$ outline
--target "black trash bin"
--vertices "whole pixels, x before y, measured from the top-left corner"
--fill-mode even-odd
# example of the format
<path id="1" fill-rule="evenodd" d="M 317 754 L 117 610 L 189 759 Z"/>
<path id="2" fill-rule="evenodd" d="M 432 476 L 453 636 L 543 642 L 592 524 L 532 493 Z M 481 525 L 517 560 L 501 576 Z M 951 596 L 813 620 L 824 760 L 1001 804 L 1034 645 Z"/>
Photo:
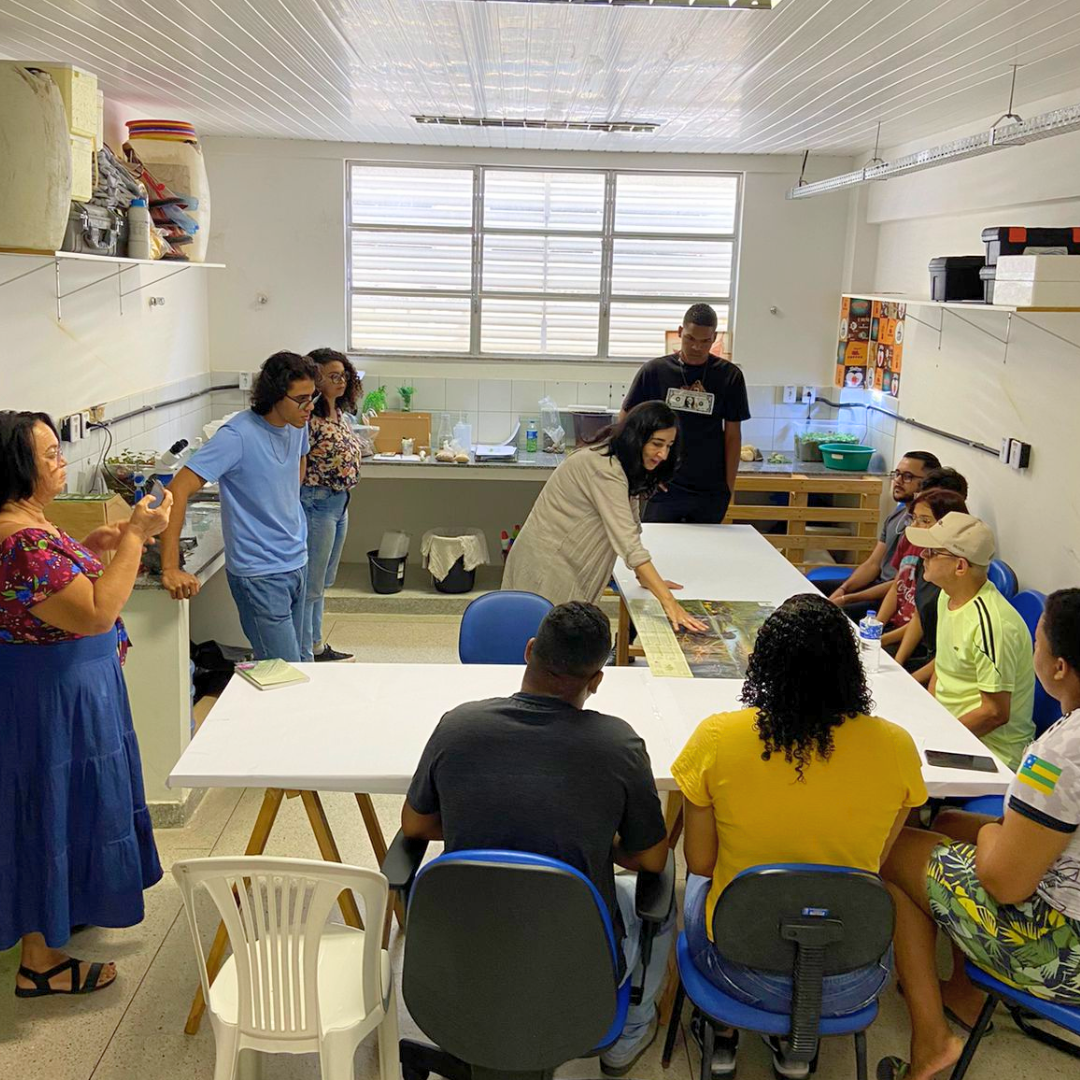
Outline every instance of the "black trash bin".
<path id="1" fill-rule="evenodd" d="M 369 564 L 372 587 L 375 592 L 381 594 L 393 594 L 402 591 L 404 585 L 407 556 L 395 558 L 380 557 L 377 548 L 368 552 Z"/>
<path id="2" fill-rule="evenodd" d="M 467 571 L 464 568 L 463 556 L 459 556 L 450 569 L 445 578 L 440 581 L 433 576 L 432 578 L 435 589 L 442 593 L 456 594 L 469 592 L 473 590 L 475 583 L 475 569 Z"/>

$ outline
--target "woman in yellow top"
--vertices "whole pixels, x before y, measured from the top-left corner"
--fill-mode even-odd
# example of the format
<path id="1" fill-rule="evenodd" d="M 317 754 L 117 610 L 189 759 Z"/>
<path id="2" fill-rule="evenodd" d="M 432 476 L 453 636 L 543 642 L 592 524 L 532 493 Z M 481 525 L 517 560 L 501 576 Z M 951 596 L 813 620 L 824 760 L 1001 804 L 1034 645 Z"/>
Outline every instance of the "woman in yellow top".
<path id="1" fill-rule="evenodd" d="M 738 874 L 752 867 L 772 863 L 818 863 L 879 871 L 911 809 L 927 800 L 917 748 L 905 729 L 871 714 L 873 704 L 850 623 L 842 611 L 819 594 L 790 597 L 762 626 L 750 659 L 741 699 L 747 709 L 708 717 L 699 726 L 672 767 L 685 801 L 685 853 L 689 871 L 685 915 L 687 940 L 694 963 L 709 981 L 741 1002 L 780 1013 L 791 1007 L 791 979 L 731 964 L 712 945 L 712 914 L 721 892 Z M 887 955 L 867 969 L 825 978 L 823 1014 L 840 1015 L 863 1008 L 878 992 L 890 973 Z M 734 1072 L 737 1032 L 716 1039 L 713 1077 Z M 780 1076 L 806 1076 L 807 1063 L 788 1062 L 774 1042 L 774 1064 Z"/>
<path id="2" fill-rule="evenodd" d="M 641 540 L 639 501 L 648 498 L 672 478 L 678 459 L 679 429 L 675 413 L 662 402 L 652 401 L 637 405 L 597 444 L 574 452 L 556 470 L 545 485 L 508 556 L 502 584 L 503 590 L 520 590 L 544 596 L 555 606 L 570 601 L 597 602 L 610 581 L 617 556 L 635 573 L 639 582 L 655 596 L 675 630 L 704 631 L 706 625 L 686 612 L 671 593 L 682 586 L 661 578 Z"/>

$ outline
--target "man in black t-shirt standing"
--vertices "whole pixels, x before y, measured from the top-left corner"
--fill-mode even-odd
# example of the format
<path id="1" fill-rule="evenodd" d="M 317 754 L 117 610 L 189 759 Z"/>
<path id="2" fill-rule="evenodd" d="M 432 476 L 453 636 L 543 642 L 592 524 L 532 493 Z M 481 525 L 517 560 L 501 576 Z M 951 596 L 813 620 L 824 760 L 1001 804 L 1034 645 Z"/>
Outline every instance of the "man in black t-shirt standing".
<path id="1" fill-rule="evenodd" d="M 614 862 L 629 870 L 663 871 L 668 855 L 666 828 L 645 744 L 625 720 L 583 708 L 600 683 L 612 643 L 608 617 L 594 605 L 572 601 L 551 610 L 526 648 L 526 669 L 520 694 L 461 705 L 444 716 L 425 747 L 402 810 L 402 831 L 410 838 L 444 841 L 446 851 L 492 848 L 530 852 L 562 860 L 588 876 L 604 899 L 636 986 L 642 985 L 638 943 L 641 925 L 635 910 L 635 876 L 614 874 Z M 675 927 L 675 912 L 657 932 L 645 977 L 641 1004 L 630 1006 L 621 1038 L 600 1056 L 604 1074 L 621 1076 L 655 1038 L 657 1023 L 655 1002 L 662 985 Z"/>
<path id="2" fill-rule="evenodd" d="M 723 520 L 729 504 L 739 465 L 741 444 L 741 422 L 750 418 L 744 376 L 734 363 L 709 354 L 717 336 L 717 314 L 711 306 L 702 303 L 690 306 L 679 329 L 681 344 L 679 352 L 651 360 L 638 371 L 623 404 L 623 415 L 642 401 L 662 400 L 679 415 L 680 427 L 680 462 L 667 491 L 660 491 L 647 502 L 642 519 L 647 522 L 719 524 Z"/>

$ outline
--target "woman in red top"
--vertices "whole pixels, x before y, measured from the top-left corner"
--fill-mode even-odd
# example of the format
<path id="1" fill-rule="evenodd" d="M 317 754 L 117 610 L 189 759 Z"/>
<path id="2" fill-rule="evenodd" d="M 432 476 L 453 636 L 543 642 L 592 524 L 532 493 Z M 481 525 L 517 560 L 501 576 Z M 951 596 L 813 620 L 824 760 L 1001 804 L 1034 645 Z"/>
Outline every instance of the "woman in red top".
<path id="1" fill-rule="evenodd" d="M 904 640 L 909 624 L 919 619 L 917 593 L 922 584 L 921 577 L 922 569 L 921 550 L 912 546 L 905 536 L 901 536 L 892 563 L 898 572 L 879 609 L 878 618 L 887 627 L 881 643 L 886 646 L 899 646 Z M 929 528 L 946 514 L 952 512 L 967 513 L 966 502 L 958 492 L 939 488 L 930 488 L 917 494 L 912 501 L 912 525 L 921 528 Z M 921 639 L 921 625 L 909 634 L 910 646 L 902 659 L 906 660 Z"/>
<path id="2" fill-rule="evenodd" d="M 55 427 L 47 414 L 0 411 L 0 951 L 22 944 L 15 994 L 24 997 L 90 992 L 110 984 L 117 977 L 114 965 L 79 961 L 61 951 L 77 924 L 124 928 L 142 921 L 143 891 L 162 877 L 143 791 L 139 754 L 120 665 L 128 642 L 119 615 L 132 590 L 145 544 L 168 525 L 171 494 L 156 511 L 143 499 L 128 522 L 97 528 L 79 544 L 47 519 L 46 506 L 65 488 L 66 470 Z M 106 569 L 100 558 L 111 551 L 113 558 Z"/>

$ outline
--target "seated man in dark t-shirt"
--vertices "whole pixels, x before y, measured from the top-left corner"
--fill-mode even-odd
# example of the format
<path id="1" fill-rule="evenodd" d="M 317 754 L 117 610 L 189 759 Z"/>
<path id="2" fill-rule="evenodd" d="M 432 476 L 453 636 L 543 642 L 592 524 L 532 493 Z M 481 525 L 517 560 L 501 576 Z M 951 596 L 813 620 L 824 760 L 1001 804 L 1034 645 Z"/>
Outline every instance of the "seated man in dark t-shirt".
<path id="1" fill-rule="evenodd" d="M 425 748 L 402 810 L 402 831 L 411 839 L 444 840 L 446 851 L 479 848 L 519 850 L 556 858 L 578 869 L 593 882 L 608 908 L 629 969 L 638 969 L 640 922 L 635 912 L 633 875 L 615 876 L 613 862 L 628 870 L 663 871 L 669 853 L 665 824 L 644 742 L 624 720 L 583 708 L 600 683 L 612 643 L 608 617 L 594 605 L 572 601 L 551 610 L 524 653 L 527 665 L 520 694 L 464 704 L 444 715 Z M 624 1074 L 656 1036 L 656 1003 L 674 930 L 674 915 L 655 937 L 641 1004 L 631 1006 L 622 1036 L 600 1059 L 605 1074 Z M 634 986 L 641 984 L 641 970 L 634 970 Z"/>

